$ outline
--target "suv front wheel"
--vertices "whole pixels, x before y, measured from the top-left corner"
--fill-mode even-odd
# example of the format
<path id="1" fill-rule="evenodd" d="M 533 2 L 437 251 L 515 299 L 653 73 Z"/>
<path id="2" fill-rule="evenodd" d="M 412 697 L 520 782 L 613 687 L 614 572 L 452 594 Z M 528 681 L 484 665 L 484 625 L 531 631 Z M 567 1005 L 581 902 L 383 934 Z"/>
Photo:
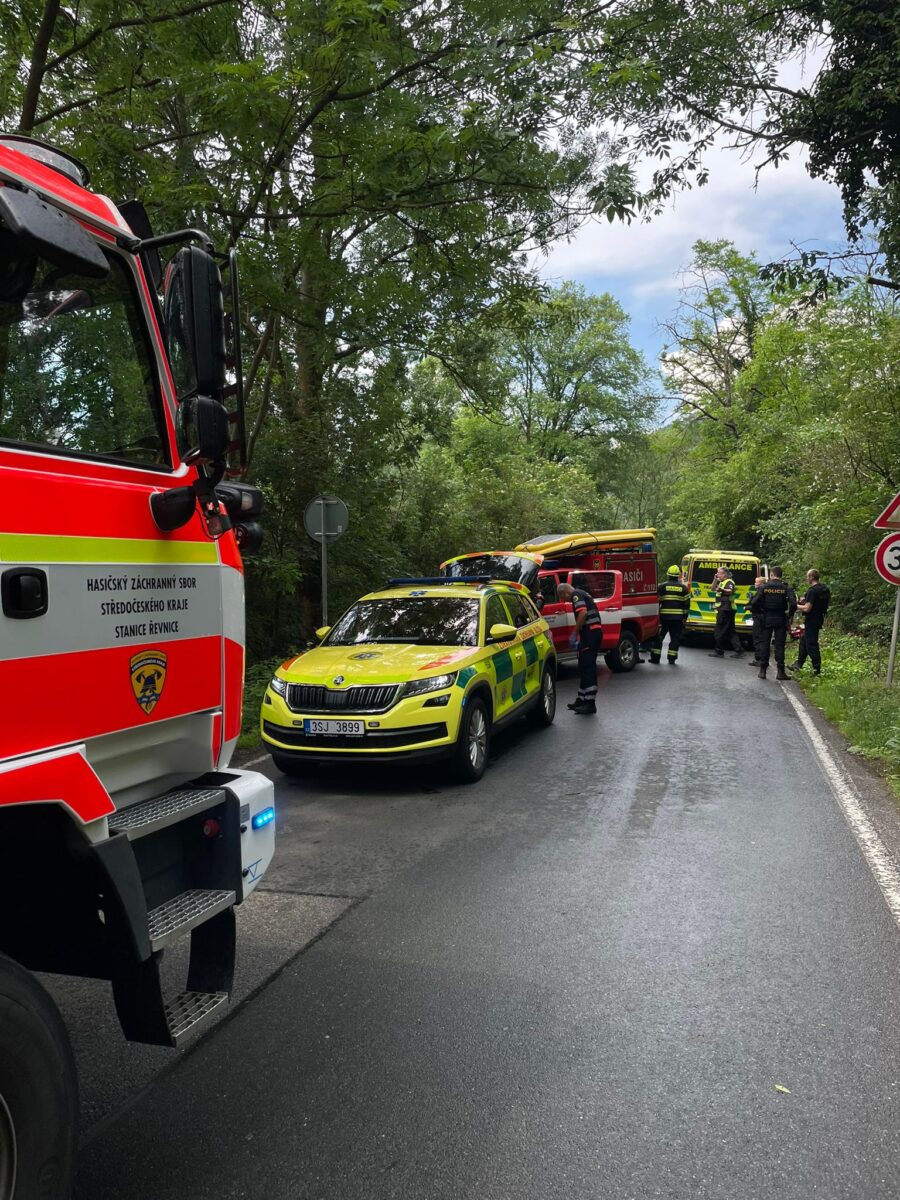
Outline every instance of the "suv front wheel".
<path id="1" fill-rule="evenodd" d="M 463 710 L 454 756 L 453 768 L 456 778 L 462 783 L 474 783 L 481 779 L 487 767 L 490 744 L 490 720 L 487 707 L 483 699 L 476 696 L 468 700 Z"/>

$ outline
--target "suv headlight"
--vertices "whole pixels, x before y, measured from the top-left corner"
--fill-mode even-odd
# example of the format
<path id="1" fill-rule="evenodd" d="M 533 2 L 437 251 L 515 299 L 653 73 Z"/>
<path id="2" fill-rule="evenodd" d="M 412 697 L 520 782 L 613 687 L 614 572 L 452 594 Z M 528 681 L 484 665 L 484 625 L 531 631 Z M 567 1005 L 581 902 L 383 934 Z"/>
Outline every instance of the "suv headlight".
<path id="1" fill-rule="evenodd" d="M 286 680 L 276 676 L 272 678 L 269 686 L 272 691 L 283 697 L 285 696 L 288 684 Z"/>
<path id="2" fill-rule="evenodd" d="M 451 687 L 456 681 L 458 672 L 411 681 L 405 684 L 401 693 L 401 698 L 442 690 Z"/>

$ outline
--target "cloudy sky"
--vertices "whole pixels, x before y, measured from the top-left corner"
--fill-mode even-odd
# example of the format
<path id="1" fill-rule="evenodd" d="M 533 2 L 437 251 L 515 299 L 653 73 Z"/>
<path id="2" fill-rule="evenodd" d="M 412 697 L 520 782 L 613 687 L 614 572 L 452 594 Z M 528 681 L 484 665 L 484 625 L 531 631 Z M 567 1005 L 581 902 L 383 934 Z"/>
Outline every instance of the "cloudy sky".
<path id="1" fill-rule="evenodd" d="M 763 263 L 791 254 L 791 243 L 836 247 L 844 241 L 839 197 L 833 185 L 809 178 L 798 156 L 776 168 L 766 167 L 757 178 L 752 164 L 744 161 L 737 152 L 723 148 L 709 159 L 710 181 L 705 187 L 678 195 L 661 216 L 628 226 L 596 221 L 584 227 L 570 243 L 557 245 L 539 267 L 544 278 L 553 284 L 569 278 L 583 283 L 591 292 L 611 292 L 630 315 L 632 340 L 654 366 L 665 339 L 658 324 L 672 314 L 677 302 L 681 271 L 690 261 L 694 240 L 728 238 L 743 252 L 755 252 Z"/>

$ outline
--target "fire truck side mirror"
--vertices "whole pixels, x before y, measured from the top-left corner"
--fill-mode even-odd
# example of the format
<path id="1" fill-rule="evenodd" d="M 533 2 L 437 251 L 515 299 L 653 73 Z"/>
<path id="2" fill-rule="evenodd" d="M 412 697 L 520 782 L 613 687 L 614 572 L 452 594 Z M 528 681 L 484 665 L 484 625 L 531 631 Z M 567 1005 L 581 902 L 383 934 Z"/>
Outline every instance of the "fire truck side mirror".
<path id="1" fill-rule="evenodd" d="M 223 404 L 205 395 L 198 395 L 183 401 L 179 408 L 180 439 L 182 444 L 182 458 L 186 463 L 223 464 L 230 441 L 230 434 L 227 413 Z"/>
<path id="2" fill-rule="evenodd" d="M 179 400 L 200 394 L 221 399 L 226 385 L 226 346 L 224 304 L 221 274 L 213 258 L 198 246 L 187 246 L 179 250 L 167 268 L 164 287 L 164 314 L 170 362 Z"/>

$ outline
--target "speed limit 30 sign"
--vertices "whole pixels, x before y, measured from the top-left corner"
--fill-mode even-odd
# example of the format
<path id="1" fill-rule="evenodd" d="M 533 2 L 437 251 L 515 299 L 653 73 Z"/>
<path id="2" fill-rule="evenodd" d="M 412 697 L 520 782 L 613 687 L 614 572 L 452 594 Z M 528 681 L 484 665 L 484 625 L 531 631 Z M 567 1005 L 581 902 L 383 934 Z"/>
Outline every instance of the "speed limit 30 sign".
<path id="1" fill-rule="evenodd" d="M 875 551 L 875 565 L 878 572 L 886 581 L 900 587 L 900 532 L 896 532 L 884 538 Z"/>

